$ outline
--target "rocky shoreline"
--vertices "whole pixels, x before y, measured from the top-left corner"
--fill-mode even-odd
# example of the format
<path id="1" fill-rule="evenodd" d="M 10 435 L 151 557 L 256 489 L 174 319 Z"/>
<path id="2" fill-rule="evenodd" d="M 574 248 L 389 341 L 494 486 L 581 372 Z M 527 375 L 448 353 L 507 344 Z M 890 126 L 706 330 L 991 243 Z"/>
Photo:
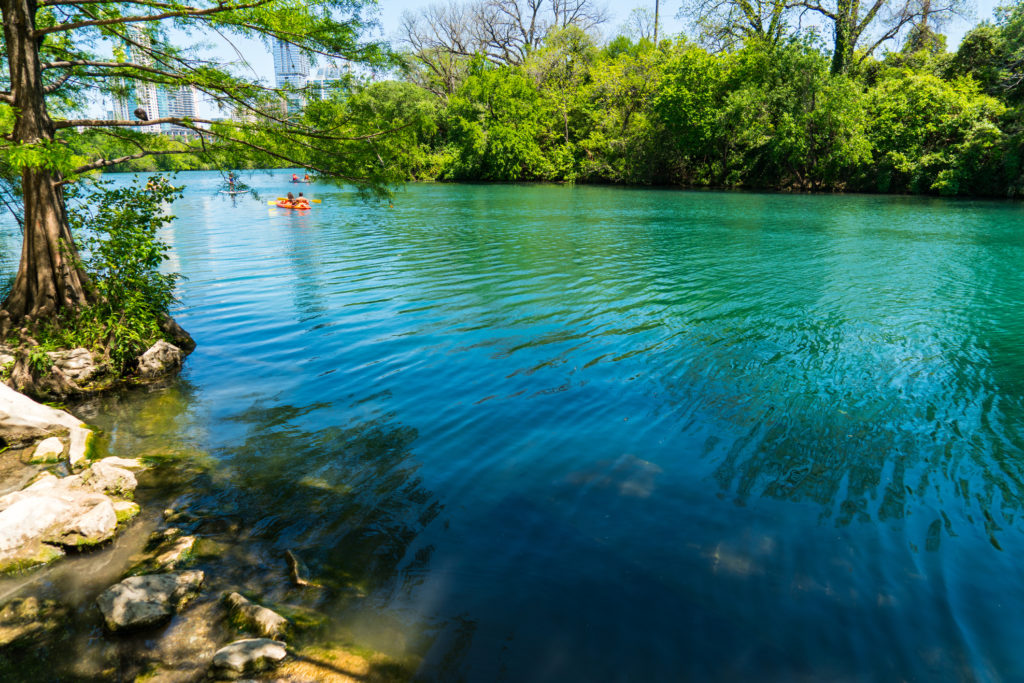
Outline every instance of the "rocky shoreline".
<path id="1" fill-rule="evenodd" d="M 0 575 L 12 580 L 59 570 L 95 559 L 103 571 L 91 571 L 87 585 L 55 580 L 34 591 L 21 586 L 0 597 L 0 668 L 36 648 L 62 650 L 67 666 L 32 675 L 22 668 L 22 680 L 111 680 L 186 681 L 252 678 L 282 681 L 394 681 L 410 679 L 413 665 L 330 641 L 330 618 L 317 610 L 329 591 L 306 577 L 300 560 L 290 551 L 270 562 L 274 568 L 255 579 L 245 572 L 245 554 L 261 552 L 242 543 L 245 530 L 189 509 L 186 502 L 144 512 L 135 498 L 136 489 L 161 466 L 144 458 L 96 457 L 93 430 L 69 413 L 40 403 L 0 383 L 0 493 Z"/>

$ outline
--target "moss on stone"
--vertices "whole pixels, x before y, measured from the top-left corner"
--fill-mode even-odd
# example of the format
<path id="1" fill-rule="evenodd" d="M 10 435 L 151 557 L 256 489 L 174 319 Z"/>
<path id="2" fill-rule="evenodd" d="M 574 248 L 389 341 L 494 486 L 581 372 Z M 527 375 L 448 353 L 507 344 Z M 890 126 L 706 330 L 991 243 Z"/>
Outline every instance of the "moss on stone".
<path id="1" fill-rule="evenodd" d="M 141 509 L 137 503 L 126 500 L 124 501 L 119 501 L 114 504 L 114 509 L 118 524 L 124 524 L 132 520 L 140 513 Z"/>
<path id="2" fill-rule="evenodd" d="M 34 549 L 29 549 L 15 557 L 4 562 L 0 562 L 0 575 L 13 574 L 50 563 L 64 556 L 64 552 L 60 548 L 44 543 L 38 543 Z"/>

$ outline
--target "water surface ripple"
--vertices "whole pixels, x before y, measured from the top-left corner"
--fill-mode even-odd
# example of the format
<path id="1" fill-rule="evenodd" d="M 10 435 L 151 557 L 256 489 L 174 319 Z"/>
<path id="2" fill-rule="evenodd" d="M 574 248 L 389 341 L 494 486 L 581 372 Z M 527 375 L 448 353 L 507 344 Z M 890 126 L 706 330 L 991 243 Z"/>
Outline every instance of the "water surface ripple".
<path id="1" fill-rule="evenodd" d="M 1024 680 L 1024 585 L 1018 569 L 1024 548 L 1024 404 L 1024 207 L 1018 204 L 898 198 L 695 193 L 586 187 L 422 185 L 400 190 L 392 208 L 362 204 L 351 191 L 312 185 L 323 204 L 303 215 L 215 194 L 216 176 L 195 172 L 167 237 L 173 244 L 173 267 L 185 274 L 179 320 L 200 342 L 182 380 L 189 387 L 188 420 L 196 442 L 216 457 L 225 485 L 216 504 L 243 511 L 258 530 L 307 556 L 312 572 L 358 579 L 370 597 L 358 605 L 338 603 L 336 616 L 377 647 L 420 652 L 426 680 Z M 280 173 L 251 179 L 271 196 L 287 188 Z"/>

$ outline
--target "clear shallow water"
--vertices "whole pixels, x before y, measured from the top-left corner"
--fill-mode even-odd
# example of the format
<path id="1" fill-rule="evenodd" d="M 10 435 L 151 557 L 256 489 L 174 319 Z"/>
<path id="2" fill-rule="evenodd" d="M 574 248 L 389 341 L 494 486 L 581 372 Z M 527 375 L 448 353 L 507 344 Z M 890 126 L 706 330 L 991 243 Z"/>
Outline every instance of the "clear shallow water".
<path id="1" fill-rule="evenodd" d="M 167 238 L 175 246 L 172 267 L 186 275 L 178 319 L 199 343 L 173 396 L 136 400 L 152 421 L 128 420 L 124 410 L 92 418 L 129 442 L 138 432 L 177 433 L 215 458 L 214 486 L 201 503 L 245 522 L 280 550 L 297 549 L 314 575 L 362 585 L 366 600 L 337 602 L 334 615 L 373 647 L 423 654 L 422 676 L 438 680 L 1024 680 L 1024 582 L 1018 569 L 1024 553 L 1024 351 L 1024 208 L 1020 204 L 893 198 L 690 193 L 586 187 L 422 185 L 400 191 L 392 208 L 362 204 L 351 191 L 300 185 L 325 202 L 306 215 L 267 207 L 290 173 L 246 179 L 264 191 L 263 202 L 215 194 L 218 176 L 193 172 Z"/>

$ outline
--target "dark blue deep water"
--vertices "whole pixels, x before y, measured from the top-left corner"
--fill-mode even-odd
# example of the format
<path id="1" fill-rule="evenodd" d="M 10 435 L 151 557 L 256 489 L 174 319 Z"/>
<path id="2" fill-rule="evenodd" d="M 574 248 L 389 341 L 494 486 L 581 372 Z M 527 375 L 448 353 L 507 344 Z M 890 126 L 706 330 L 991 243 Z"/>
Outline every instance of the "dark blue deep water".
<path id="1" fill-rule="evenodd" d="M 589 187 L 424 185 L 401 189 L 391 208 L 330 186 L 300 186 L 324 202 L 305 214 L 268 207 L 265 200 L 291 188 L 282 172 L 245 178 L 264 193 L 260 200 L 217 194 L 219 175 L 180 174 L 188 189 L 166 238 L 174 249 L 169 267 L 184 274 L 178 320 L 199 342 L 178 384 L 97 421 L 117 435 L 119 420 L 164 436 L 172 433 L 212 459 L 218 489 L 206 503 L 237 514 L 279 550 L 297 549 L 315 576 L 358 584 L 367 597 L 337 603 L 333 616 L 370 647 L 421 656 L 424 680 L 517 681 L 771 681 L 1024 680 L 1024 208 L 1021 204 L 859 196 L 801 196 L 679 192 Z"/>

